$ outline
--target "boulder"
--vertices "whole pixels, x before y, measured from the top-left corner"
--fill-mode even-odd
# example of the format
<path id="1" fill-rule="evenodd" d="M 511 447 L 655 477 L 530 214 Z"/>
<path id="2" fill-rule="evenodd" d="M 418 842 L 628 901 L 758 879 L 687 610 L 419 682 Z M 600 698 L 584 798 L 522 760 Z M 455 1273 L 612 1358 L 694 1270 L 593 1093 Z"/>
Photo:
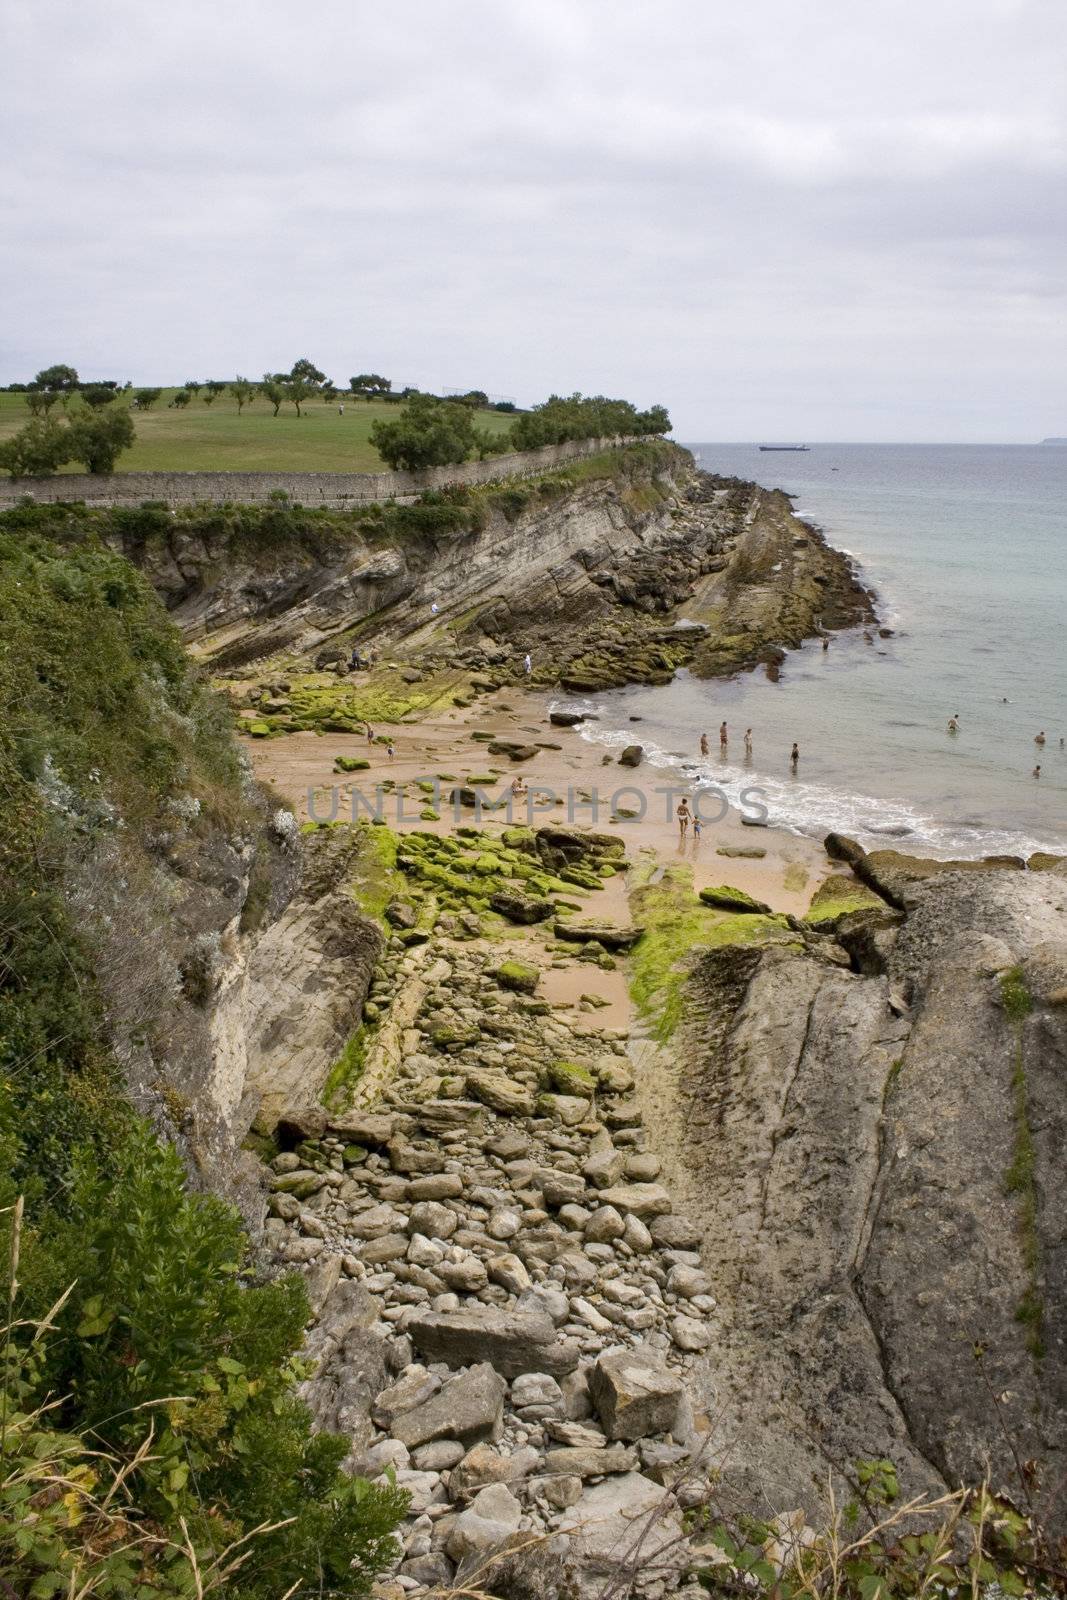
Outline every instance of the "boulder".
<path id="1" fill-rule="evenodd" d="M 504 1115 L 531 1116 L 534 1110 L 534 1095 L 528 1087 L 511 1079 L 503 1072 L 485 1070 L 466 1073 L 467 1090 L 489 1109 Z"/>
<path id="2" fill-rule="evenodd" d="M 679 1571 L 690 1563 L 679 1511 L 662 1488 L 638 1472 L 630 1471 L 587 1489 L 579 1501 L 563 1514 L 559 1529 L 568 1535 L 568 1559 L 582 1582 L 581 1595 L 599 1595 L 605 1588 L 605 1580 L 622 1578 L 639 1547 L 647 1551 L 664 1551 L 664 1559 L 676 1560 Z M 657 1579 L 666 1582 L 666 1593 L 674 1593 L 680 1585 L 657 1566 Z"/>
<path id="3" fill-rule="evenodd" d="M 479 1491 L 470 1504 L 458 1517 L 449 1534 L 446 1545 L 447 1552 L 455 1561 L 471 1555 L 483 1556 L 495 1549 L 512 1534 L 517 1531 L 521 1517 L 521 1506 L 504 1483 L 490 1484 Z"/>
<path id="4" fill-rule="evenodd" d="M 644 1437 L 673 1431 L 684 1391 L 682 1381 L 641 1349 L 607 1352 L 599 1357 L 589 1374 L 589 1393 L 608 1439 L 634 1441 Z"/>
<path id="5" fill-rule="evenodd" d="M 699 890 L 699 898 L 706 905 L 736 914 L 751 914 L 768 915 L 772 909 L 767 904 L 756 899 L 743 891 L 727 885 L 707 886 Z"/>
<path id="6" fill-rule="evenodd" d="M 618 758 L 618 764 L 631 768 L 635 768 L 640 765 L 643 759 L 643 748 L 639 745 L 632 745 L 624 748 Z"/>
<path id="7" fill-rule="evenodd" d="M 670 1249 L 699 1250 L 703 1242 L 703 1233 L 695 1223 L 683 1216 L 659 1215 L 654 1218 L 649 1225 L 649 1231 L 654 1244 L 661 1248 Z"/>
<path id="8" fill-rule="evenodd" d="M 449 1438 L 468 1443 L 498 1436 L 501 1424 L 503 1401 L 507 1386 L 502 1376 L 486 1361 L 446 1382 L 436 1394 L 422 1404 L 395 1416 L 391 1424 L 391 1434 L 410 1449 L 439 1438 Z"/>
<path id="9" fill-rule="evenodd" d="M 565 1446 L 547 1451 L 544 1461 L 544 1469 L 548 1474 L 571 1475 L 583 1478 L 597 1477 L 609 1474 L 629 1472 L 637 1466 L 638 1459 L 635 1451 L 622 1444 L 616 1444 L 601 1447 L 583 1446 Z"/>
<path id="10" fill-rule="evenodd" d="M 564 942 L 579 943 L 597 942 L 609 950 L 628 950 L 638 941 L 644 932 L 644 928 L 636 926 L 618 926 L 601 923 L 576 924 L 557 919 L 553 930 L 556 938 Z"/>
<path id="11" fill-rule="evenodd" d="M 475 1361 L 491 1362 L 496 1371 L 509 1379 L 526 1372 L 543 1372 L 555 1377 L 574 1371 L 580 1355 L 576 1344 L 557 1342 L 556 1328 L 546 1312 L 507 1312 L 487 1305 L 449 1312 L 417 1311 L 405 1328 L 417 1349 L 431 1359 L 456 1367 Z"/>
<path id="12" fill-rule="evenodd" d="M 539 1459 L 537 1452 L 530 1448 L 524 1448 L 506 1456 L 489 1443 L 479 1443 L 472 1447 L 453 1471 L 449 1483 L 449 1495 L 454 1502 L 468 1499 L 488 1485 L 496 1483 L 516 1483 L 529 1474 Z"/>
<path id="13" fill-rule="evenodd" d="M 672 1201 L 668 1192 L 662 1185 L 653 1183 L 619 1184 L 602 1190 L 599 1197 L 602 1205 L 611 1206 L 620 1212 L 633 1215 L 641 1219 L 656 1218 L 669 1214 L 672 1208 Z"/>
<path id="14" fill-rule="evenodd" d="M 512 762 L 521 762 L 530 759 L 538 754 L 538 745 L 514 741 L 497 739 L 488 744 L 487 749 L 489 753 L 507 756 Z"/>
<path id="15" fill-rule="evenodd" d="M 544 1086 L 559 1094 L 581 1097 L 587 1099 L 591 1097 L 597 1087 L 597 1080 L 589 1069 L 575 1062 L 560 1060 L 552 1063 L 544 1072 L 543 1079 Z"/>
<path id="16" fill-rule="evenodd" d="M 857 841 L 846 835 L 832 831 L 824 838 L 824 848 L 830 859 L 842 861 L 853 867 L 866 856 L 866 851 Z"/>
<path id="17" fill-rule="evenodd" d="M 396 1117 L 388 1114 L 352 1111 L 328 1116 L 327 1131 L 344 1139 L 348 1142 L 383 1149 L 394 1135 L 397 1121 Z"/>
<path id="18" fill-rule="evenodd" d="M 530 925 L 544 921 L 554 914 L 556 908 L 554 900 L 531 898 L 511 890 L 502 890 L 492 895 L 489 902 L 491 909 L 515 924 L 522 925 Z"/>
<path id="19" fill-rule="evenodd" d="M 587 713 L 558 710 L 552 710 L 549 715 L 549 721 L 553 726 L 562 727 L 573 727 L 586 720 Z"/>
<path id="20" fill-rule="evenodd" d="M 516 959 L 510 959 L 502 963 L 493 971 L 492 975 L 501 987 L 509 990 L 526 994 L 534 994 L 541 975 L 539 968 L 532 963 Z"/>

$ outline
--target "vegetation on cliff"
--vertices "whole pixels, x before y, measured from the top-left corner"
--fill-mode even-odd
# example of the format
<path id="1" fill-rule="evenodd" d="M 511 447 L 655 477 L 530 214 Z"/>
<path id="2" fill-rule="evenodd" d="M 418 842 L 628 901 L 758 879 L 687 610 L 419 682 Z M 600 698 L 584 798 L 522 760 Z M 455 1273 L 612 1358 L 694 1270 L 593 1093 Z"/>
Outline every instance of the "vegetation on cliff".
<path id="1" fill-rule="evenodd" d="M 19 1594 L 182 1595 L 219 1589 L 241 1599 L 333 1588 L 359 1594 L 378 1568 L 404 1498 L 339 1474 L 347 1442 L 311 1433 L 308 1414 L 294 1394 L 307 1303 L 300 1280 L 258 1281 L 238 1213 L 218 1200 L 189 1192 L 178 1156 L 135 1116 L 109 1039 L 112 992 L 102 976 L 123 932 L 105 927 L 80 868 L 113 854 L 128 874 L 131 897 L 152 850 L 165 851 L 175 808 L 191 820 L 187 841 L 194 851 L 218 834 L 251 836 L 258 820 L 223 711 L 191 674 L 178 641 L 146 583 L 125 559 L 94 546 L 59 543 L 7 527 L 0 530 L 0 1235 L 9 1295 L 0 1377 L 0 1578 Z M 131 987 L 144 954 L 131 938 L 124 947 Z"/>

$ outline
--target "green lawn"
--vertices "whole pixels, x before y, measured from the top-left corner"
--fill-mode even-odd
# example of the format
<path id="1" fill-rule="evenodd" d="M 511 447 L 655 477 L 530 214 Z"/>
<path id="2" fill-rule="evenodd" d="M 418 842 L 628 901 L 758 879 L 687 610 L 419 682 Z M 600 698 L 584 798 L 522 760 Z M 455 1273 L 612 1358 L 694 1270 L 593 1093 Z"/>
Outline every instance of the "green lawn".
<path id="1" fill-rule="evenodd" d="M 274 418 L 271 405 L 260 396 L 239 415 L 235 400 L 227 393 L 209 407 L 198 397 L 184 410 L 167 409 L 175 388 L 167 388 L 150 412 L 133 412 L 137 436 L 136 444 L 121 456 L 117 471 L 172 471 L 213 470 L 361 472 L 383 470 L 385 465 L 369 442 L 370 425 L 376 418 L 396 419 L 398 406 L 349 398 L 344 401 L 344 415 L 338 413 L 338 402 L 309 401 L 299 419 L 289 404 Z M 31 419 L 23 394 L 0 393 L 0 440 L 9 436 Z M 478 412 L 476 425 L 494 433 L 504 433 L 515 418 L 500 412 Z M 56 406 L 50 415 L 63 417 L 62 406 Z M 71 465 L 61 470 L 80 473 L 82 467 Z"/>

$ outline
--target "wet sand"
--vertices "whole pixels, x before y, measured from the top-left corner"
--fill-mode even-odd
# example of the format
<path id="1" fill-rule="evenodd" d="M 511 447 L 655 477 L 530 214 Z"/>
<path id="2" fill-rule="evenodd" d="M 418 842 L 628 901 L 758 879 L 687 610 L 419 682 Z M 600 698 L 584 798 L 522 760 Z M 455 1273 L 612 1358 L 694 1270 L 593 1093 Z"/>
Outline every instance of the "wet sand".
<path id="1" fill-rule="evenodd" d="M 246 742 L 257 776 L 271 785 L 304 821 L 313 813 L 318 820 L 351 818 L 354 788 L 359 794 L 356 815 L 367 815 L 379 785 L 391 782 L 397 790 L 382 793 L 382 816 L 396 830 L 421 829 L 444 833 L 475 824 L 496 832 L 507 826 L 547 823 L 619 834 L 632 861 L 648 851 L 660 862 L 684 862 L 692 869 L 695 887 L 727 883 L 767 903 L 775 911 L 802 914 L 831 866 L 818 843 L 781 830 L 744 826 L 736 810 L 681 843 L 673 814 L 683 789 L 666 796 L 668 774 L 651 767 L 626 768 L 571 729 L 551 726 L 546 696 L 503 690 L 468 708 L 451 708 L 376 730 L 394 741 L 395 757 L 390 761 L 384 746 L 357 735 L 300 733 Z M 516 774 L 523 775 L 528 795 L 513 801 L 509 812 L 484 810 L 479 819 L 470 808 L 456 808 L 447 801 L 453 785 L 490 772 L 500 774 L 487 794 L 502 799 Z M 485 742 L 471 738 L 474 731 L 542 747 L 534 757 L 517 763 L 505 756 L 488 754 Z M 418 812 L 431 802 L 414 784 L 440 778 L 440 821 L 421 821 Z M 370 768 L 348 775 L 334 772 L 338 756 L 370 760 Z M 765 849 L 762 859 L 718 856 L 720 846 Z M 611 819 L 613 796 L 618 806 L 645 811 L 642 817 Z M 590 802 L 595 791 L 600 801 L 596 813 Z"/>

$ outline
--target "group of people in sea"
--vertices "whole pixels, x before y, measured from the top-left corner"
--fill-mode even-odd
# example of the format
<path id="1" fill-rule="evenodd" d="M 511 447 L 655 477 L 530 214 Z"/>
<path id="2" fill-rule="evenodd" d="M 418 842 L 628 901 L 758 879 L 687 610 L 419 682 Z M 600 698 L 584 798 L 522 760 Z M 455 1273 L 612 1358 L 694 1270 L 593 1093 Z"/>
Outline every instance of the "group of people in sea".
<path id="1" fill-rule="evenodd" d="M 719 729 L 720 756 L 725 757 L 728 752 L 729 737 L 727 720 L 723 720 Z M 746 761 L 751 759 L 753 754 L 753 730 L 749 726 L 744 733 L 744 753 Z M 799 743 L 794 741 L 792 745 L 789 759 L 792 772 L 796 773 L 800 757 Z M 711 752 L 707 733 L 702 733 L 700 740 L 700 755 L 707 758 Z"/>
<path id="2" fill-rule="evenodd" d="M 960 713 L 957 711 L 948 718 L 947 731 L 954 735 L 960 732 Z M 1047 740 L 1045 730 L 1040 730 L 1034 737 L 1034 743 L 1040 752 L 1045 747 Z M 1040 761 L 1035 764 L 1031 776 L 1036 779 L 1040 779 L 1042 772 L 1042 765 Z M 1060 736 L 1058 741 L 1061 752 L 1065 747 L 1065 736 Z M 1005 704 L 1009 703 L 1005 697 L 1001 703 Z"/>

